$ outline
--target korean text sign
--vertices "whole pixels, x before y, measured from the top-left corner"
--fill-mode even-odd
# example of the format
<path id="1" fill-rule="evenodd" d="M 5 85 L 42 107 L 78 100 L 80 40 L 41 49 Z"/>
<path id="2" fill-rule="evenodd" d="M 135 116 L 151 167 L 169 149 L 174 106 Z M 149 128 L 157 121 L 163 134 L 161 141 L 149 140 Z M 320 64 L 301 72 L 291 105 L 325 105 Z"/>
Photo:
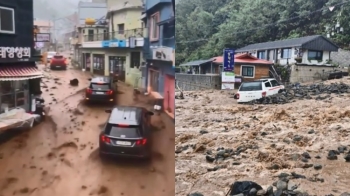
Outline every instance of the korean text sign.
<path id="1" fill-rule="evenodd" d="M 223 63 L 224 71 L 233 71 L 234 69 L 234 49 L 224 49 L 223 54 Z"/>

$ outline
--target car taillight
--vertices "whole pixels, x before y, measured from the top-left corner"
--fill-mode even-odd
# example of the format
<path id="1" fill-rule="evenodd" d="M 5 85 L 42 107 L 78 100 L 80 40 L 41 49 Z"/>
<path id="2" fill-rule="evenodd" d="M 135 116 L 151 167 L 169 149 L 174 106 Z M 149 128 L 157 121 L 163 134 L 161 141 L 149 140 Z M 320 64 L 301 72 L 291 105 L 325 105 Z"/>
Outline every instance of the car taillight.
<path id="1" fill-rule="evenodd" d="M 136 141 L 136 145 L 145 145 L 147 143 L 147 139 L 143 139 Z"/>
<path id="2" fill-rule="evenodd" d="M 111 90 L 107 91 L 108 96 L 109 95 L 112 95 L 114 93 L 112 92 L 114 91 Z"/>
<path id="3" fill-rule="evenodd" d="M 86 89 L 86 93 L 91 94 L 92 94 L 92 89 L 88 88 Z"/>
<path id="4" fill-rule="evenodd" d="M 105 142 L 106 143 L 111 143 L 111 142 L 110 138 L 107 137 L 103 135 L 101 137 L 101 141 Z"/>
<path id="5" fill-rule="evenodd" d="M 262 97 L 266 97 L 266 92 L 262 92 Z"/>

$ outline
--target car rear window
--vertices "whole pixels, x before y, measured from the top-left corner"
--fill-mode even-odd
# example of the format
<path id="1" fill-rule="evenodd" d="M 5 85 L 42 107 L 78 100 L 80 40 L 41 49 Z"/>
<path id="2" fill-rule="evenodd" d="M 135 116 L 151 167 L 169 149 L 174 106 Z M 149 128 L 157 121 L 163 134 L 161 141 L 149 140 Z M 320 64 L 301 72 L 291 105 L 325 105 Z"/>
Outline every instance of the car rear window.
<path id="1" fill-rule="evenodd" d="M 245 83 L 242 83 L 241 87 L 240 87 L 239 91 L 255 91 L 262 90 L 262 82 L 249 82 Z"/>
<path id="2" fill-rule="evenodd" d="M 140 131 L 138 126 L 136 126 L 122 127 L 115 124 L 107 124 L 105 132 L 105 134 L 113 137 L 126 138 L 138 138 L 141 136 Z"/>
<path id="3" fill-rule="evenodd" d="M 57 55 L 53 57 L 56 59 L 63 59 L 63 56 L 59 56 Z"/>
<path id="4" fill-rule="evenodd" d="M 91 89 L 96 90 L 109 90 L 110 89 L 109 84 L 100 84 L 92 83 L 90 86 Z"/>

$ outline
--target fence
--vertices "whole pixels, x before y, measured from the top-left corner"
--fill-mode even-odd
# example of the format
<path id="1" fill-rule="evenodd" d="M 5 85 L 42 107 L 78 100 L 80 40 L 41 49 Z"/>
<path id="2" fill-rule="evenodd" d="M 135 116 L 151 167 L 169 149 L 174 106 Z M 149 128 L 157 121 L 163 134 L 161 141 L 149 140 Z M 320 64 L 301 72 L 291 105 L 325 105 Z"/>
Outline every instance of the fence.
<path id="1" fill-rule="evenodd" d="M 130 37 L 137 37 L 135 38 L 142 37 L 147 37 L 147 28 L 136 28 L 138 29 L 134 29 L 119 31 L 109 32 L 97 34 L 84 35 L 84 42 L 98 41 L 117 40 L 122 40 L 127 39 Z"/>
<path id="2" fill-rule="evenodd" d="M 186 91 L 195 91 L 209 89 L 221 89 L 221 76 L 217 75 L 210 75 L 200 74 L 196 75 L 192 74 L 187 74 L 177 73 L 175 74 L 176 82 L 176 86 L 180 88 L 181 90 Z"/>

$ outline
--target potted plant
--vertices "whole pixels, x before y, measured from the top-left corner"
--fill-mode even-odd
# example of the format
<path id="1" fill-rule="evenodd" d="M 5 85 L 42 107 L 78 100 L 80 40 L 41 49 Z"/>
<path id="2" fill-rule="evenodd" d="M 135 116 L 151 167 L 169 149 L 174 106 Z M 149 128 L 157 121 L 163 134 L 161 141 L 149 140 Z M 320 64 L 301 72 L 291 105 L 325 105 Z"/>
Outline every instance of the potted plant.
<path id="1" fill-rule="evenodd" d="M 302 62 L 302 58 L 300 57 L 296 57 L 295 60 L 297 63 L 301 63 Z"/>

